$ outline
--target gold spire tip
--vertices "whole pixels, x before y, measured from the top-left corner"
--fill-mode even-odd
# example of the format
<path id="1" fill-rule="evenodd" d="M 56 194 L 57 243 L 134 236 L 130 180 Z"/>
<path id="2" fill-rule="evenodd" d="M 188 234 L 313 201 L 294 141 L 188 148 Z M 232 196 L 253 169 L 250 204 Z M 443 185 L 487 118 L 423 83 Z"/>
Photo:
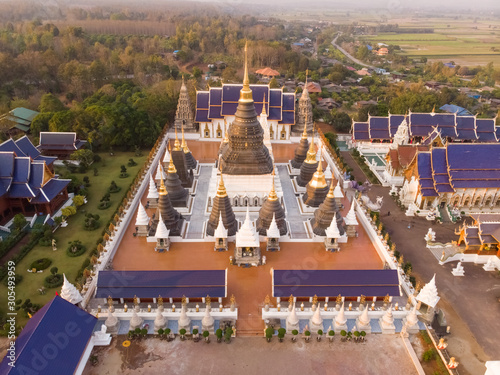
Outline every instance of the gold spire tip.
<path id="1" fill-rule="evenodd" d="M 219 183 L 217 191 L 217 197 L 223 197 L 227 196 L 227 192 L 225 187 L 224 184 L 222 175 L 221 173 Z"/>

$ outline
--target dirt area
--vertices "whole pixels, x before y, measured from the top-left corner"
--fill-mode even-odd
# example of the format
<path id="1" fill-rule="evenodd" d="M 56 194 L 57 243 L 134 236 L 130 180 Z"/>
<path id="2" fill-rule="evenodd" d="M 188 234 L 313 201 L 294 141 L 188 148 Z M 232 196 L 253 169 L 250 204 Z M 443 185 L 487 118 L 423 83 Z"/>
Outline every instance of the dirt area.
<path id="1" fill-rule="evenodd" d="M 121 346 L 125 336 L 114 338 L 111 346 L 96 348 L 93 353 L 98 357 L 98 364 L 94 366 L 88 364 L 83 375 L 146 374 L 158 374 L 162 373 L 177 374 L 239 374 L 237 375 L 278 373 L 289 374 L 361 374 L 365 375 L 394 374 L 396 368 L 398 374 L 412 375 L 417 373 L 399 335 L 369 335 L 365 344 L 349 342 L 342 344 L 337 336 L 332 343 L 324 339 L 320 342 L 313 340 L 306 344 L 302 339 L 293 344 L 288 336 L 282 344 L 275 337 L 269 344 L 262 338 L 234 338 L 230 344 L 218 343 L 214 340 L 210 343 L 187 341 L 181 342 L 178 338 L 171 342 L 150 338 L 132 344 L 128 349 Z"/>
<path id="2" fill-rule="evenodd" d="M 449 372 L 446 369 L 444 364 L 440 358 L 429 337 L 426 331 L 421 331 L 421 333 L 411 336 L 411 342 L 412 346 L 415 351 L 417 356 L 420 360 L 422 366 L 426 374 L 441 375 L 445 375 Z M 433 352 L 433 359 L 426 361 L 422 360 L 424 353 L 430 350 Z"/>

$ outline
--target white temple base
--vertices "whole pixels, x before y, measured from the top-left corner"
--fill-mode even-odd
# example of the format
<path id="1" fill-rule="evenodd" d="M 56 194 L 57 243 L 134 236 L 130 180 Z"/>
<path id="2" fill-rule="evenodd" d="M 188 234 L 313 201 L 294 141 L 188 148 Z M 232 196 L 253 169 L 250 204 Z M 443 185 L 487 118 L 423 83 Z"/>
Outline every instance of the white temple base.
<path id="1" fill-rule="evenodd" d="M 288 160 L 290 161 L 286 164 L 287 166 L 287 170 L 289 175 L 291 176 L 295 176 L 300 174 L 300 169 L 293 168 L 291 162 L 291 160 Z"/>
<path id="2" fill-rule="evenodd" d="M 411 326 L 408 326 L 406 317 L 405 319 L 404 317 L 403 321 L 403 325 L 406 325 L 407 332 L 411 334 L 415 334 L 419 332 L 420 330 L 419 325 L 418 327 L 418 322 L 415 324 Z"/>
<path id="3" fill-rule="evenodd" d="M 361 332 L 361 331 L 365 331 L 367 334 L 371 333 L 371 326 L 369 322 L 367 325 L 362 324 L 359 320 L 359 318 L 356 319 L 356 324 L 357 330 Z"/>
<path id="4" fill-rule="evenodd" d="M 300 331 L 299 327 L 299 323 L 295 324 L 290 324 L 287 320 L 286 325 L 286 331 L 288 334 L 292 334 L 292 331 L 295 330 Z"/>
<path id="5" fill-rule="evenodd" d="M 347 324 L 339 325 L 335 320 L 334 329 L 334 330 L 336 334 L 340 334 L 340 333 L 342 330 L 347 331 L 348 329 Z"/>
<path id="6" fill-rule="evenodd" d="M 458 269 L 456 268 L 455 268 L 450 272 L 454 275 L 452 276 L 465 276 L 465 273 L 463 268 Z"/>
<path id="7" fill-rule="evenodd" d="M 392 322 L 392 324 L 388 324 L 382 320 L 384 319 L 382 318 L 379 319 L 379 324 L 381 328 L 382 332 L 382 334 L 395 334 L 395 326 Z"/>

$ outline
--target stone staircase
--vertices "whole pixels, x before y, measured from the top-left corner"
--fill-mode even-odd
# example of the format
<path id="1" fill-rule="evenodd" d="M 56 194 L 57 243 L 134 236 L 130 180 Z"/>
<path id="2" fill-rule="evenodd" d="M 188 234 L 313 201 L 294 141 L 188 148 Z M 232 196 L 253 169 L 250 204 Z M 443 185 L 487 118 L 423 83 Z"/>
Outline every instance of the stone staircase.
<path id="1" fill-rule="evenodd" d="M 248 314 L 246 315 L 242 315 L 238 316 L 237 325 L 237 337 L 263 337 L 264 333 L 264 323 L 259 315 L 255 315 Z"/>

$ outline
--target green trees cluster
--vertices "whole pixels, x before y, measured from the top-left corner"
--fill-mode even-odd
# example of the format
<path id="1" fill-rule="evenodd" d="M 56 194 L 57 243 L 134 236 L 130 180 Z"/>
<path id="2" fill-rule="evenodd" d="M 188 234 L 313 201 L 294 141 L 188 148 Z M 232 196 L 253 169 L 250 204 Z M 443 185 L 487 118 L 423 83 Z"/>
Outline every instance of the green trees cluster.
<path id="1" fill-rule="evenodd" d="M 159 93 L 152 90 L 143 90 L 128 81 L 106 85 L 81 103 L 75 103 L 74 108 L 53 112 L 42 112 L 33 120 L 31 131 L 36 134 L 40 131 L 75 131 L 83 139 L 87 139 L 93 149 L 108 149 L 112 147 L 131 149 L 135 147 L 149 147 L 153 145 L 162 128 L 161 124 L 166 123 L 174 114 L 176 97 Z M 74 153 L 74 157 L 87 167 L 93 162 L 93 154 L 88 149 Z M 48 107 L 53 110 L 53 105 Z"/>

